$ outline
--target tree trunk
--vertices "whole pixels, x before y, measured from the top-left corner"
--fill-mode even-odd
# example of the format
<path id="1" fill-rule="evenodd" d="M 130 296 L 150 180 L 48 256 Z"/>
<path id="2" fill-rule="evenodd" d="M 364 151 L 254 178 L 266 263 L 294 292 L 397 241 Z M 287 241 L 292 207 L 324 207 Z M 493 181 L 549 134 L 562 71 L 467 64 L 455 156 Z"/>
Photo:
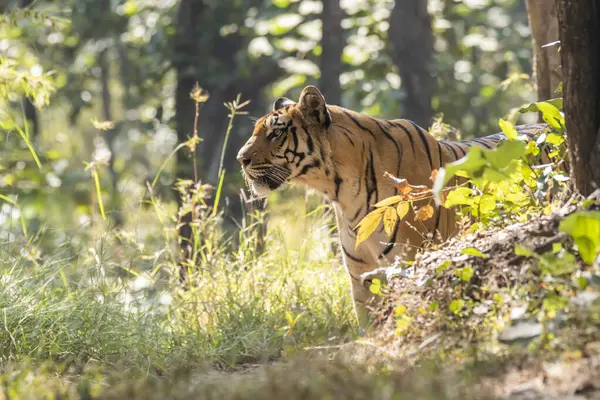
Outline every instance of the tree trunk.
<path id="1" fill-rule="evenodd" d="M 546 100 L 557 97 L 556 90 L 562 78 L 559 68 L 560 62 L 559 46 L 557 45 L 546 47 L 542 47 L 548 44 L 559 40 L 558 25 L 558 21 L 556 13 L 556 5 L 553 1 L 543 0 L 526 0 L 529 23 L 532 31 L 535 75 L 537 84 L 538 101 Z"/>
<path id="2" fill-rule="evenodd" d="M 344 13 L 341 8 L 339 0 L 323 0 L 323 10 L 321 15 L 322 27 L 322 38 L 321 40 L 322 52 L 320 59 L 320 70 L 321 74 L 319 82 L 320 89 L 329 104 L 341 105 L 341 87 L 339 78 L 342 72 L 342 55 L 345 44 L 344 32 L 341 23 L 344 17 Z"/>
<path id="3" fill-rule="evenodd" d="M 590 194 L 600 186 L 600 6 L 596 0 L 556 0 L 561 46 L 562 71 L 564 79 L 563 86 L 564 106 L 572 175 L 576 190 L 585 196 Z"/>
<path id="4" fill-rule="evenodd" d="M 114 165 L 116 156 L 114 147 L 114 143 L 118 129 L 113 128 L 106 131 L 103 135 L 111 154 L 108 164 L 108 168 L 111 179 L 111 210 L 115 227 L 121 227 L 123 224 L 123 217 L 121 211 L 121 198 L 118 189 L 118 184 L 119 176 L 115 169 Z M 103 49 L 98 56 L 98 62 L 100 69 L 100 82 L 102 98 L 102 118 L 107 121 L 113 121 L 112 106 L 112 94 L 110 90 L 110 63 L 108 49 Z"/>
<path id="5" fill-rule="evenodd" d="M 434 41 L 430 17 L 428 13 L 426 0 L 396 0 L 394 7 L 390 15 L 389 26 L 388 48 L 390 55 L 400 74 L 402 87 L 406 93 L 406 97 L 402 103 L 404 116 L 427 128 L 430 125 L 433 113 L 431 102 L 431 95 L 434 85 L 434 80 L 430 71 L 430 66 Z"/>
<path id="6" fill-rule="evenodd" d="M 27 97 L 23 98 L 24 115 L 29 127 L 29 131 L 34 142 L 36 142 L 38 139 L 40 131 L 40 125 L 38 115 L 38 111 L 32 101 Z"/>

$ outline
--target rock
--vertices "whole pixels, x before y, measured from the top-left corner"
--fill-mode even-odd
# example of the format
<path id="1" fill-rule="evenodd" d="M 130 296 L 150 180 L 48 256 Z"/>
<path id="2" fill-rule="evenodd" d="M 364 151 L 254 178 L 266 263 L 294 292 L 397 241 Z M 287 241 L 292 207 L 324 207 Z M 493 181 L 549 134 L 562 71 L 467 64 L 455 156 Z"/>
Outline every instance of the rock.
<path id="1" fill-rule="evenodd" d="M 535 322 L 521 321 L 514 325 L 509 327 L 500 333 L 498 337 L 498 340 L 503 343 L 510 344 L 525 341 L 527 342 L 539 336 L 543 333 L 543 326 L 539 323 Z"/>

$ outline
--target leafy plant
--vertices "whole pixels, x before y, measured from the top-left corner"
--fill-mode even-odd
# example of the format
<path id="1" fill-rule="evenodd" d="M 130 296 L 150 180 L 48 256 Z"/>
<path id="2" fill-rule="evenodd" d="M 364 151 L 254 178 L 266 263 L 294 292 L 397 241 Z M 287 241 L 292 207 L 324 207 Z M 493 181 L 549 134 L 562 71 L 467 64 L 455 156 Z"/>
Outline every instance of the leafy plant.
<path id="1" fill-rule="evenodd" d="M 600 212 L 594 211 L 578 211 L 568 216 L 561 222 L 559 227 L 560 231 L 565 233 L 572 237 L 584 262 L 588 264 L 592 264 L 600 251 Z"/>

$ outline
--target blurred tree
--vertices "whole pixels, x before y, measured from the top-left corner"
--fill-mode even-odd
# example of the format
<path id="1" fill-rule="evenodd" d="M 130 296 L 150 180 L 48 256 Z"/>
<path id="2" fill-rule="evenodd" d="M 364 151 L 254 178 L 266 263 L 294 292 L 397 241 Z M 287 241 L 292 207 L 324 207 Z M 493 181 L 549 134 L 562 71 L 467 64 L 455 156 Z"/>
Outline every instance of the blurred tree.
<path id="1" fill-rule="evenodd" d="M 561 46 L 562 69 L 564 78 L 563 88 L 564 98 L 564 107 L 568 136 L 568 142 L 572 173 L 576 189 L 585 196 L 600 188 L 600 6 L 596 0 L 557 0 L 557 8 Z"/>
<path id="2" fill-rule="evenodd" d="M 431 24 L 431 19 L 427 9 L 427 0 L 396 0 L 389 19 L 389 30 L 388 47 L 390 55 L 400 74 L 402 87 L 406 93 L 403 103 L 405 117 L 413 120 L 418 124 L 424 127 L 428 127 L 432 121 L 433 112 L 432 105 L 432 92 L 435 82 L 431 74 L 431 65 L 434 41 Z"/>
<path id="3" fill-rule="evenodd" d="M 557 45 L 547 46 L 547 45 L 558 41 L 558 22 L 556 12 L 556 6 L 555 2 L 543 0 L 526 0 L 530 26 L 532 31 L 532 39 L 538 99 L 540 101 L 547 100 L 556 97 L 556 91 L 562 79 L 560 71 L 560 56 Z"/>
<path id="4" fill-rule="evenodd" d="M 321 20 L 322 24 L 322 32 L 321 45 L 322 51 L 319 64 L 321 74 L 319 82 L 319 86 L 326 99 L 329 104 L 342 105 L 340 78 L 342 71 L 342 56 L 345 45 L 344 31 L 341 25 L 344 17 L 344 13 L 338 0 L 324 0 L 322 6 Z"/>

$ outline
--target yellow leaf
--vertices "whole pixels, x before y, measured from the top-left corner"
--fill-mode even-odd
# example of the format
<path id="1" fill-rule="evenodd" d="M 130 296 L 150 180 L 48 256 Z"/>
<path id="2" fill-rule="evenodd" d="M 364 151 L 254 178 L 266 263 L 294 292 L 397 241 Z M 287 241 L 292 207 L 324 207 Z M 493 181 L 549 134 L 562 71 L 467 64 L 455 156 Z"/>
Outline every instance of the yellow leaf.
<path id="1" fill-rule="evenodd" d="M 434 214 L 434 210 L 432 206 L 430 205 L 425 205 L 419 209 L 415 217 L 415 220 L 419 220 L 424 221 L 430 219 Z"/>
<path id="2" fill-rule="evenodd" d="M 504 119 L 499 119 L 499 125 L 504 134 L 506 135 L 508 139 L 512 140 L 516 140 L 518 136 L 518 133 L 513 124 L 508 121 L 502 120 Z"/>
<path id="3" fill-rule="evenodd" d="M 383 220 L 384 228 L 388 236 L 391 237 L 398 218 L 398 216 L 394 207 L 387 207 L 383 215 Z"/>
<path id="4" fill-rule="evenodd" d="M 391 205 L 403 200 L 403 196 L 397 195 L 390 197 L 383 200 L 375 204 L 375 207 L 382 207 Z"/>
<path id="5" fill-rule="evenodd" d="M 408 212 L 410 207 L 409 203 L 405 202 L 404 203 L 400 203 L 398 204 L 396 209 L 398 216 L 401 220 L 405 217 Z"/>
<path id="6" fill-rule="evenodd" d="M 355 247 L 358 248 L 359 244 L 368 239 L 378 226 L 383 218 L 383 212 L 387 209 L 383 208 L 379 208 L 365 216 L 359 223 L 356 228 L 358 229 L 356 243 Z"/>
<path id="7" fill-rule="evenodd" d="M 369 222 L 372 217 L 373 219 L 375 215 L 382 215 L 385 210 L 385 208 L 376 208 L 376 209 L 372 211 L 360 220 L 356 226 L 355 226 L 354 230 L 356 230 L 362 225 Z"/>

